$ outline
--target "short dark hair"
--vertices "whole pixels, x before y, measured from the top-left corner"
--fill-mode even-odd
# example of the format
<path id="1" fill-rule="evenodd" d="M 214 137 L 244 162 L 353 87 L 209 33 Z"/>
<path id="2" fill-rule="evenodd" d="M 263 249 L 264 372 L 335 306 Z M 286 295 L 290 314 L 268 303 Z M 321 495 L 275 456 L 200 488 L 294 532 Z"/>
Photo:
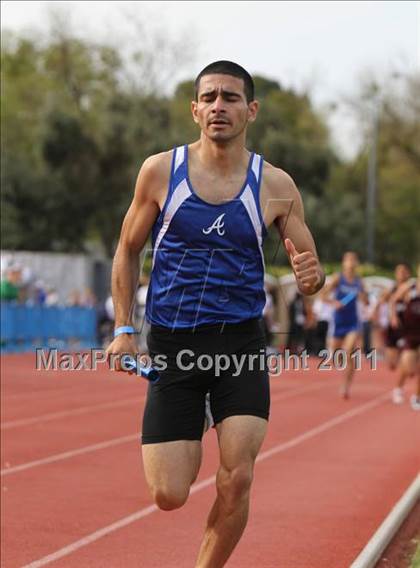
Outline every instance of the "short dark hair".
<path id="1" fill-rule="evenodd" d="M 209 64 L 199 73 L 195 80 L 194 86 L 195 90 L 195 100 L 197 100 L 200 81 L 204 75 L 215 74 L 224 74 L 236 77 L 242 79 L 244 82 L 244 90 L 248 104 L 249 103 L 254 100 L 254 82 L 251 76 L 243 67 L 236 63 L 225 60 L 221 60 Z"/>
<path id="2" fill-rule="evenodd" d="M 401 261 L 396 264 L 396 267 L 400 266 L 404 266 L 411 274 L 412 269 L 410 264 L 409 263 L 405 261 Z"/>

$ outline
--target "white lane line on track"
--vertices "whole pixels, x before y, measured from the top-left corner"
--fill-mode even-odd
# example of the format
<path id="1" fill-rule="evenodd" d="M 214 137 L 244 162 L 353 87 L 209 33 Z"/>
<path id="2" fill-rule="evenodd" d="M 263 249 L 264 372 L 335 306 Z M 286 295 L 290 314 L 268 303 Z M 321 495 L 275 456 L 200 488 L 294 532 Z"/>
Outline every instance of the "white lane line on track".
<path id="1" fill-rule="evenodd" d="M 312 438 L 333 427 L 343 422 L 381 404 L 390 398 L 389 392 L 386 392 L 377 397 L 369 402 L 359 406 L 335 417 L 319 425 L 288 441 L 275 446 L 274 447 L 259 454 L 256 461 L 261 461 L 270 457 L 270 456 L 289 449 L 307 440 Z"/>
<path id="2" fill-rule="evenodd" d="M 92 533 L 42 558 L 24 566 L 21 568 L 39 568 L 66 556 L 110 534 L 159 510 L 156 505 L 151 505 L 138 511 Z M 274 455 L 283 452 L 340 424 L 381 404 L 389 398 L 389 392 L 386 392 L 372 400 L 340 415 L 321 424 L 286 442 L 281 443 L 266 451 L 260 454 L 257 459 L 258 462 L 268 459 Z M 214 475 L 192 486 L 190 494 L 196 493 L 206 488 L 215 482 L 216 476 Z"/>
<path id="3" fill-rule="evenodd" d="M 133 434 L 108 440 L 103 442 L 57 454 L 41 459 L 29 462 L 12 467 L 2 469 L 0 473 L 1 477 L 11 474 L 19 472 L 39 466 L 49 464 L 71 458 L 88 453 L 123 444 L 136 440 L 140 441 L 140 433 Z"/>
<path id="4" fill-rule="evenodd" d="M 141 402 L 145 399 L 145 395 L 141 397 L 133 398 L 93 405 L 80 407 L 73 409 L 66 410 L 32 417 L 5 422 L 0 425 L 0 430 L 6 430 L 22 426 L 25 426 L 45 422 L 70 416 L 74 416 L 92 412 L 124 406 Z"/>
<path id="5" fill-rule="evenodd" d="M 0 424 L 0 429 L 1 431 L 15 428 L 59 419 L 70 416 L 74 416 L 86 413 L 137 403 L 144 401 L 146 397 L 145 396 L 104 403 L 100 403 L 93 405 L 85 406 L 67 410 L 59 411 L 42 415 L 9 421 L 4 422 Z M 289 395 L 292 397 L 294 393 L 298 393 L 304 390 L 310 391 L 313 390 L 317 390 L 317 387 L 311 386 L 313 387 L 302 387 L 290 391 Z M 276 401 L 276 390 L 273 393 L 272 399 Z"/>
<path id="6" fill-rule="evenodd" d="M 78 415 L 86 413 L 98 411 L 106 409 L 138 403 L 144 401 L 146 397 L 145 396 L 116 401 L 80 407 L 73 409 L 66 410 L 20 419 L 4 422 L 0 424 L 0 430 L 6 430 L 38 423 L 45 422 L 70 416 Z M 303 390 L 308 387 L 302 387 L 302 388 L 291 391 L 290 394 Z M 306 390 L 313 390 L 311 387 Z"/>
<path id="7" fill-rule="evenodd" d="M 53 455 L 43 458 L 11 467 L 3 468 L 0 472 L 1 477 L 30 469 L 34 467 L 45 465 L 100 450 L 117 445 L 126 443 L 138 439 L 140 442 L 141 433 L 140 433 L 112 439 L 95 444 Z M 284 393 L 279 393 L 271 398 L 274 401 L 288 399 L 305 393 L 324 388 L 329 385 L 320 384 L 309 387 L 304 387 Z"/>
<path id="8" fill-rule="evenodd" d="M 292 398 L 301 394 L 323 389 L 332 385 L 324 382 L 322 384 L 318 383 L 314 384 L 309 387 L 302 387 L 285 392 L 286 393 L 280 392 L 272 392 L 270 398 L 272 402 Z"/>

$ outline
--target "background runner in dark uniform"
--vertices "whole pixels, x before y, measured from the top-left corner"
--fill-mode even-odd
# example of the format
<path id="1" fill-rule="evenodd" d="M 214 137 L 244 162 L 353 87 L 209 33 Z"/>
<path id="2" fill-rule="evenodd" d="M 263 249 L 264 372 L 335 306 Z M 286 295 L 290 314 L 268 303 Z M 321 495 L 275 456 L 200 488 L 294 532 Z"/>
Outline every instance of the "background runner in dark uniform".
<path id="1" fill-rule="evenodd" d="M 399 380 L 397 386 L 393 392 L 393 402 L 400 405 L 404 400 L 404 395 L 403 388 L 408 377 L 416 376 L 416 392 L 411 398 L 411 405 L 414 410 L 420 410 L 420 264 L 417 273 L 417 281 L 414 283 L 409 282 L 405 283 L 393 297 L 391 301 L 391 325 L 396 329 L 400 330 L 402 338 L 402 347 L 403 351 L 400 360 L 398 369 L 399 373 Z M 397 306 L 402 300 L 405 304 L 405 309 L 402 318 L 398 317 Z"/>
<path id="2" fill-rule="evenodd" d="M 399 322 L 398 327 L 392 327 L 390 320 L 384 334 L 385 343 L 386 349 L 386 361 L 391 371 L 397 368 L 402 346 L 402 318 L 406 305 L 405 300 L 401 299 L 395 304 L 395 309 Z M 411 269 L 409 265 L 405 263 L 399 263 L 395 268 L 395 284 L 389 289 L 384 292 L 379 299 L 374 311 L 373 318 L 377 317 L 381 308 L 385 303 L 389 305 L 392 299 L 400 288 L 411 277 Z"/>

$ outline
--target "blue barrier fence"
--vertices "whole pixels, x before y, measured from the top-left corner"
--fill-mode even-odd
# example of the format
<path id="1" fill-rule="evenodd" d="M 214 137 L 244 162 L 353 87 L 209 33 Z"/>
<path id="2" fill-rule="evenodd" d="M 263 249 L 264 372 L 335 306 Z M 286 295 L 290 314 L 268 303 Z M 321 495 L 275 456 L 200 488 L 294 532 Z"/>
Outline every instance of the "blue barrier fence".
<path id="1" fill-rule="evenodd" d="M 60 349 L 83 348 L 89 348 L 97 346 L 97 313 L 94 308 L 80 307 L 67 307 L 55 306 L 49 307 L 20 305 L 13 302 L 1 302 L 1 351 L 9 353 L 31 351 L 38 347 L 43 348 L 52 348 L 56 347 Z"/>

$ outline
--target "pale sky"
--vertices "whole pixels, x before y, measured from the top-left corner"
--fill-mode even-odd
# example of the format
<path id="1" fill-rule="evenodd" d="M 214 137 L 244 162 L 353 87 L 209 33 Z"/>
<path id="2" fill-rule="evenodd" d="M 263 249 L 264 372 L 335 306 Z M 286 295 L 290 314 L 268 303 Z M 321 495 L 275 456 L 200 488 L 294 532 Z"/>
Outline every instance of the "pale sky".
<path id="1" fill-rule="evenodd" d="M 239 1 L 101 2 L 76 2 L 2 1 L 2 27 L 18 31 L 34 29 L 43 31 L 48 29 L 48 12 L 52 5 L 67 10 L 74 27 L 82 36 L 106 39 L 125 32 L 130 14 L 135 14 L 152 28 L 158 26 L 167 30 L 169 38 L 191 35 L 196 46 L 184 71 L 184 77 L 194 77 L 208 62 L 219 59 L 230 59 L 239 63 L 250 71 L 278 80 L 283 85 L 303 89 L 310 85 L 313 98 L 319 108 L 356 92 L 359 76 L 371 73 L 383 75 L 396 66 L 403 72 L 420 71 L 420 2 L 399 1 L 345 1 L 243 2 Z M 336 112 L 330 119 L 336 140 L 346 155 L 353 152 L 356 138 L 351 125 L 344 115 Z"/>

